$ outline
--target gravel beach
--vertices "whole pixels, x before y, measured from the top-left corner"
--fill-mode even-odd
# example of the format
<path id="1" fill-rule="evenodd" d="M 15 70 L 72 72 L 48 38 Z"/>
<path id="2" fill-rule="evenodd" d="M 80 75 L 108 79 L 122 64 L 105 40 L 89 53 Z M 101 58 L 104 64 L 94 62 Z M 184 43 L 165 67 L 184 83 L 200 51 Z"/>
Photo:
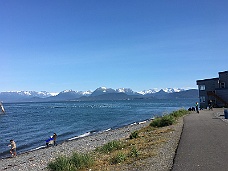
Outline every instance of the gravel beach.
<path id="1" fill-rule="evenodd" d="M 35 171 L 46 170 L 47 163 L 52 160 L 58 156 L 63 155 L 69 156 L 74 152 L 83 152 L 81 153 L 87 152 L 93 150 L 97 147 L 107 143 L 114 140 L 123 139 L 128 137 L 132 132 L 148 125 L 152 121 L 148 121 L 143 123 L 126 126 L 121 128 L 100 133 L 94 134 L 93 135 L 77 139 L 71 141 L 67 141 L 57 146 L 41 149 L 34 151 L 21 154 L 14 158 L 0 159 L 0 170 L 13 171 L 31 171 L 31 170 Z M 124 168 L 113 168 L 113 170 L 168 170 L 172 167 L 173 159 L 175 155 L 175 151 L 178 145 L 178 144 L 182 130 L 183 124 L 183 119 L 181 118 L 176 125 L 169 126 L 175 131 L 173 131 L 167 135 L 167 141 L 162 147 L 157 149 L 158 151 L 156 156 L 142 161 L 140 165 L 135 164 L 122 166 Z"/>

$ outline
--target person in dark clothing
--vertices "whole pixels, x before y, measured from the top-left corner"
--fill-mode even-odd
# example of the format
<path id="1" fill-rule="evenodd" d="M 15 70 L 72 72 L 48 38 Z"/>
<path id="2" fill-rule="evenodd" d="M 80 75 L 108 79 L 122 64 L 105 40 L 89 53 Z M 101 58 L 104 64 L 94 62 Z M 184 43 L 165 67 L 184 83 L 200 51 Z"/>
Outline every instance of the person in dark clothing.
<path id="1" fill-rule="evenodd" d="M 195 106 L 196 108 L 196 112 L 199 114 L 198 102 L 197 101 Z"/>
<path id="2" fill-rule="evenodd" d="M 212 100 L 210 100 L 208 101 L 209 109 L 209 110 L 213 110 Z"/>

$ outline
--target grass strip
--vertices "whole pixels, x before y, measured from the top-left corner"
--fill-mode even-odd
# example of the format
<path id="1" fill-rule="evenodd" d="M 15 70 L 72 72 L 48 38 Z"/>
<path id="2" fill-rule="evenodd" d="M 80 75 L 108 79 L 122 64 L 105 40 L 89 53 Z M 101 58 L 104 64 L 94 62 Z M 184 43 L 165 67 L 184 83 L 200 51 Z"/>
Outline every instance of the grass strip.
<path id="1" fill-rule="evenodd" d="M 162 116 L 155 119 L 150 123 L 150 125 L 139 130 L 135 131 L 130 134 L 129 138 L 122 140 L 116 141 L 112 141 L 102 146 L 97 148 L 89 154 L 85 154 L 75 153 L 70 157 L 62 156 L 57 157 L 54 161 L 48 163 L 48 170 L 53 171 L 70 171 L 87 170 L 90 168 L 93 170 L 110 170 L 110 168 L 118 164 L 119 168 L 121 165 L 119 164 L 130 164 L 134 162 L 142 160 L 157 155 L 156 150 L 159 146 L 160 147 L 167 141 L 166 136 L 168 133 L 175 131 L 169 127 L 165 127 L 176 123 L 177 119 L 189 113 L 187 110 L 181 109 L 182 110 L 175 111 L 167 115 Z"/>

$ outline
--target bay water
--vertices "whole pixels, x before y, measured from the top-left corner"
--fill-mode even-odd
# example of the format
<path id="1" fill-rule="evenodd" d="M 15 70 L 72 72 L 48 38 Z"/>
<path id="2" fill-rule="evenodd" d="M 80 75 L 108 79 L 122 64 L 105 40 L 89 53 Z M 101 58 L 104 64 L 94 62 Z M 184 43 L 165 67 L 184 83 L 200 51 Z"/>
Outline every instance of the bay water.
<path id="1" fill-rule="evenodd" d="M 151 119 L 152 118 L 163 115 L 182 108 L 188 109 L 190 107 L 194 105 L 197 99 L 154 100 L 144 99 L 140 99 L 136 100 L 110 101 L 70 102 L 56 102 L 34 103 L 5 103 L 4 106 L 6 113 L 4 114 L 0 114 L 0 158 L 10 157 L 8 144 L 11 139 L 15 140 L 17 147 L 17 153 L 21 153 L 45 147 L 45 140 L 47 139 L 55 133 L 58 135 L 57 139 L 57 143 L 61 143 L 65 141 L 69 141 L 75 139 L 108 130 L 117 128 Z"/>

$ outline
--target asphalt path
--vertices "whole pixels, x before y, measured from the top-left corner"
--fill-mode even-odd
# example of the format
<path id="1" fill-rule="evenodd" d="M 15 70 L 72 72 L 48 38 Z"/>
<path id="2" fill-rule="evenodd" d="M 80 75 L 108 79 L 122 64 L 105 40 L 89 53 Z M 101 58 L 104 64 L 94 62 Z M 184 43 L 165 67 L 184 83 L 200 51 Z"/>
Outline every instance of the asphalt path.
<path id="1" fill-rule="evenodd" d="M 183 130 L 174 161 L 172 171 L 228 171 L 228 123 L 220 118 L 224 114 L 224 109 L 213 109 L 213 111 L 203 110 L 199 114 L 195 113 L 190 114 L 184 117 L 184 125 Z M 216 118 L 216 115 L 221 116 Z"/>

